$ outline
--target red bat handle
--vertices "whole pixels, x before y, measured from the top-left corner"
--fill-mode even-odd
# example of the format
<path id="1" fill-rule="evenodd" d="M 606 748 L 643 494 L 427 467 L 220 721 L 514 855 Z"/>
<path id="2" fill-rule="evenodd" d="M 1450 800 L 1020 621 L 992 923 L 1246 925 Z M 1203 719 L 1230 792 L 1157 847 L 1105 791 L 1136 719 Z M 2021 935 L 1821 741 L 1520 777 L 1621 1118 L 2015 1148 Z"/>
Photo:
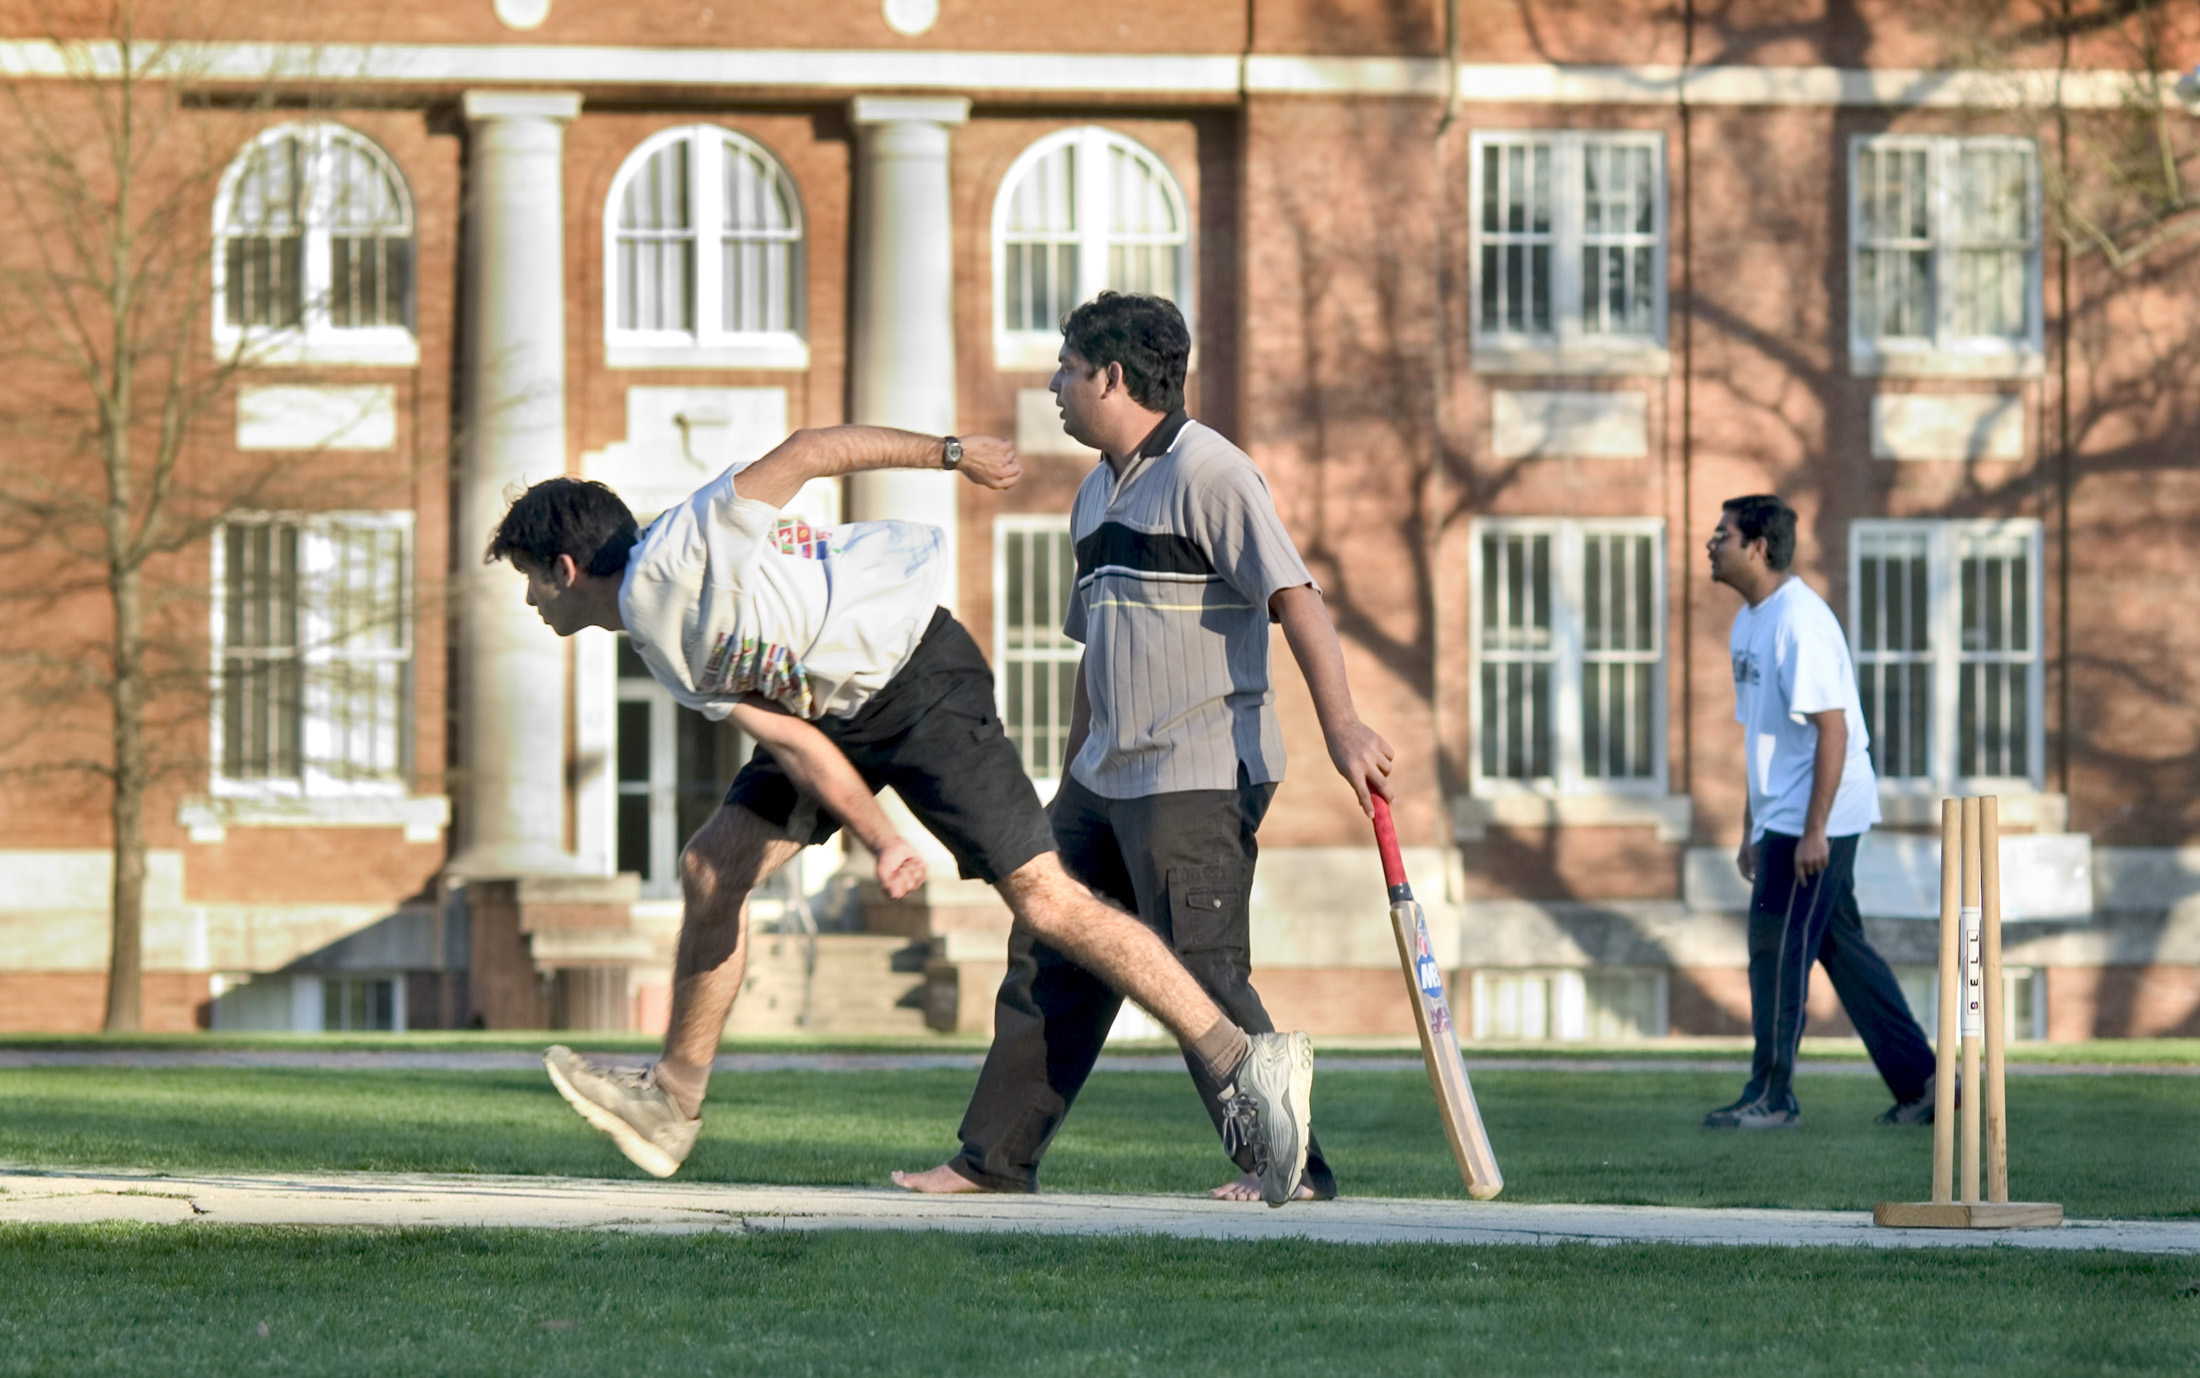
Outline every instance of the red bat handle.
<path id="1" fill-rule="evenodd" d="M 1392 891 L 1394 900 L 1400 897 L 1395 892 L 1406 889 L 1405 898 L 1411 898 L 1389 803 L 1380 794 L 1371 796 L 1374 829 L 1382 861 L 1386 884 Z"/>

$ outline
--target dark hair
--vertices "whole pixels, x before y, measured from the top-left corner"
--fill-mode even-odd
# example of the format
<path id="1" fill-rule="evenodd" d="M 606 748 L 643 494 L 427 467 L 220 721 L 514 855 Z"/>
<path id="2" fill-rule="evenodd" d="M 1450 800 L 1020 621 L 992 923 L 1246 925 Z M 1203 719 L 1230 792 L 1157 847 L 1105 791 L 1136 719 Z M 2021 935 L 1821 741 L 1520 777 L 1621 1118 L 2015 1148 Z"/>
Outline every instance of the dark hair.
<path id="1" fill-rule="evenodd" d="M 1159 296 L 1106 291 L 1073 309 L 1062 326 L 1067 345 L 1097 370 L 1113 363 L 1121 366 L 1130 397 L 1146 410 L 1167 414 L 1183 406 L 1191 340 L 1184 318 L 1175 304 Z"/>
<path id="2" fill-rule="evenodd" d="M 1744 544 L 1762 539 L 1765 543 L 1767 563 L 1773 571 L 1786 571 L 1792 562 L 1796 543 L 1797 513 L 1777 495 L 1751 495 L 1727 499 L 1722 505 L 1724 510 L 1733 514 L 1735 530 Z"/>
<path id="3" fill-rule="evenodd" d="M 547 569 L 559 554 L 569 555 L 584 572 L 599 577 L 621 574 L 637 538 L 637 523 L 627 505 L 610 487 L 596 481 L 559 476 L 533 485 L 512 502 L 483 555 L 485 564 L 508 558 L 515 564 Z"/>

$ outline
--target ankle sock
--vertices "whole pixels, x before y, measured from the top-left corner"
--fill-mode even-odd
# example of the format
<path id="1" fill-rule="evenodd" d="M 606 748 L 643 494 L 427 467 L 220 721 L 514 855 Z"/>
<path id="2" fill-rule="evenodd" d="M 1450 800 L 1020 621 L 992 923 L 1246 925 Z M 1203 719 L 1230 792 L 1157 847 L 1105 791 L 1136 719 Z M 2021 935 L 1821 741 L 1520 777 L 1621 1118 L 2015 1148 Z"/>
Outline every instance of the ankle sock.
<path id="1" fill-rule="evenodd" d="M 666 1091 L 683 1115 L 690 1119 L 697 1118 L 709 1077 L 709 1067 L 686 1062 L 668 1056 L 660 1058 L 653 1070 L 652 1080 Z"/>
<path id="2" fill-rule="evenodd" d="M 1191 1043 L 1191 1050 L 1204 1064 L 1217 1081 L 1227 1083 L 1250 1050 L 1249 1038 L 1241 1028 L 1225 1017 L 1221 1018 Z"/>

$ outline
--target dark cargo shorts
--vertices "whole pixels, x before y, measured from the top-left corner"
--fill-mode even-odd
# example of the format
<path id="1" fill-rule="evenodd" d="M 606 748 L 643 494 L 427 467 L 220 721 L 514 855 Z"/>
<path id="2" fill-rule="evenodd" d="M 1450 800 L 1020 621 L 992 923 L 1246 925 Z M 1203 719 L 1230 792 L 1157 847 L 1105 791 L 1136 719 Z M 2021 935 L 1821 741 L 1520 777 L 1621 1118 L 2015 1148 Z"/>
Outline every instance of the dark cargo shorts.
<path id="1" fill-rule="evenodd" d="M 991 669 L 967 631 L 942 607 L 903 668 L 852 716 L 819 718 L 814 724 L 839 747 L 873 790 L 892 786 L 911 811 L 955 858 L 962 876 L 996 883 L 1056 845 L 1044 809 L 996 712 Z M 828 841 L 842 822 L 798 789 L 765 747 L 759 747 L 728 788 L 725 803 L 749 810 L 800 842 L 813 845 Z"/>

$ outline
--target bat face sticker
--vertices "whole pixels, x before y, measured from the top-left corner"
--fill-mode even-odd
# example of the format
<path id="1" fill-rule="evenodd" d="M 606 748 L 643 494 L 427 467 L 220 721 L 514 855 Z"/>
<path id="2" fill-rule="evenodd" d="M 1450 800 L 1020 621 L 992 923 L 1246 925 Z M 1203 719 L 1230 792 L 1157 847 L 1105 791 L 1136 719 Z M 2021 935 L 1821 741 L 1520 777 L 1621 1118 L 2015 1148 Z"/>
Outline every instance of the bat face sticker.
<path id="1" fill-rule="evenodd" d="M 1415 935 L 1416 955 L 1415 967 L 1418 984 L 1423 994 L 1432 1000 L 1441 1003 L 1446 1000 L 1441 971 L 1433 956 L 1425 923 L 1417 919 Z"/>
<path id="2" fill-rule="evenodd" d="M 1426 1001 L 1432 1030 L 1441 1033 L 1450 1033 L 1452 1026 L 1440 968 L 1433 955 L 1425 923 L 1416 914 L 1415 931 L 1415 976 L 1421 992 Z"/>

